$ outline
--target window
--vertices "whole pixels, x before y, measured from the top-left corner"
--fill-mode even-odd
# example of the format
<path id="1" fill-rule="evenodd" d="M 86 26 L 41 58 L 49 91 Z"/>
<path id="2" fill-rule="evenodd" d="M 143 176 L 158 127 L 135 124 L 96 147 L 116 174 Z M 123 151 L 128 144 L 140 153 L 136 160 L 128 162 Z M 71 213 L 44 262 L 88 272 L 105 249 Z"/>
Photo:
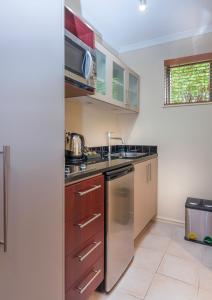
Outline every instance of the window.
<path id="1" fill-rule="evenodd" d="M 208 54 L 197 55 L 175 59 L 168 60 L 164 60 L 165 72 L 166 94 L 165 105 L 192 104 L 193 103 L 212 103 L 212 53 L 206 53 Z"/>

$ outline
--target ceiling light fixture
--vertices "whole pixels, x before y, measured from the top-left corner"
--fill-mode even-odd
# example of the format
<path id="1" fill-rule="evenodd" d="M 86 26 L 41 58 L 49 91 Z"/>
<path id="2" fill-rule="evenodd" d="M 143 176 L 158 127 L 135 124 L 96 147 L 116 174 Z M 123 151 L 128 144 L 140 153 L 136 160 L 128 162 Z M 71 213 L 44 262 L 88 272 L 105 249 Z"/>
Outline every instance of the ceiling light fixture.
<path id="1" fill-rule="evenodd" d="M 147 8 L 147 1 L 145 0 L 140 0 L 139 9 L 140 11 L 144 12 Z"/>

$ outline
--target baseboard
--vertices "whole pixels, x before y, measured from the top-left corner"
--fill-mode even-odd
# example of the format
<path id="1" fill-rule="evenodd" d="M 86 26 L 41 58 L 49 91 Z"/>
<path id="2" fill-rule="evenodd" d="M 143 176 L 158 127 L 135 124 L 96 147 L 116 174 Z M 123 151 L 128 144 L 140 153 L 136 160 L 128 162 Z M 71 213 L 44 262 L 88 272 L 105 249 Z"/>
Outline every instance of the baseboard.
<path id="1" fill-rule="evenodd" d="M 186 223 L 180 220 L 168 218 L 163 217 L 159 216 L 158 216 L 154 219 L 159 222 L 164 222 L 173 224 L 177 225 L 175 224 L 179 225 L 184 226 L 185 224 Z"/>

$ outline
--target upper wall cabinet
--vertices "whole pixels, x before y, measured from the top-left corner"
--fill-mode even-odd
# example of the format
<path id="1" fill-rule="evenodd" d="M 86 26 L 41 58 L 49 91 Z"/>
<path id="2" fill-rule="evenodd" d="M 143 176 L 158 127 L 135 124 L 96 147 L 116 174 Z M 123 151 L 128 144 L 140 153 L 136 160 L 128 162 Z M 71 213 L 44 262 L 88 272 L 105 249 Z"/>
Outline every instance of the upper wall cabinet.
<path id="1" fill-rule="evenodd" d="M 140 80 L 139 76 L 135 73 L 131 71 L 128 71 L 127 84 L 128 89 L 127 92 L 127 104 L 126 104 L 128 108 L 134 110 L 132 111 L 138 112 L 139 110 L 139 99 L 140 87 L 139 80 Z"/>
<path id="2" fill-rule="evenodd" d="M 96 92 L 102 95 L 106 95 L 106 90 L 107 86 L 106 81 L 106 55 L 100 51 L 98 50 L 96 50 L 96 54 L 97 66 L 98 66 L 96 72 Z"/>
<path id="3" fill-rule="evenodd" d="M 96 89 L 95 94 L 93 97 L 103 101 L 107 101 L 108 98 L 110 93 L 110 88 L 109 84 L 110 80 L 109 75 L 110 72 L 109 67 L 108 51 L 100 44 L 96 42 Z"/>
<path id="4" fill-rule="evenodd" d="M 92 95 L 91 97 L 116 106 L 117 107 L 126 112 L 139 112 L 139 95 L 140 77 L 134 72 L 127 67 L 119 58 L 114 55 L 100 43 L 96 42 L 96 53 L 97 57 L 96 74 L 97 74 L 96 81 L 96 90 L 95 95 Z"/>
<path id="5" fill-rule="evenodd" d="M 114 57 L 112 59 L 112 99 L 114 103 L 115 104 L 119 106 L 124 107 L 126 106 L 126 71 L 124 65 L 122 65 L 120 61 Z"/>

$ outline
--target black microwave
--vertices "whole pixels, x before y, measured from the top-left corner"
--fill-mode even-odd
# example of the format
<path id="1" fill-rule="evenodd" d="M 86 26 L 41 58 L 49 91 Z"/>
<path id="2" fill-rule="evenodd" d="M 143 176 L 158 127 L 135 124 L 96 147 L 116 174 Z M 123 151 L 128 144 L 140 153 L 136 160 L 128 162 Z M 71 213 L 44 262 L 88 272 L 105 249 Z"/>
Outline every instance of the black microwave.
<path id="1" fill-rule="evenodd" d="M 96 53 L 95 49 L 91 48 L 77 37 L 67 30 L 65 30 L 65 80 L 70 83 L 82 89 L 89 90 L 87 91 L 94 92 L 95 90 L 96 68 Z"/>

